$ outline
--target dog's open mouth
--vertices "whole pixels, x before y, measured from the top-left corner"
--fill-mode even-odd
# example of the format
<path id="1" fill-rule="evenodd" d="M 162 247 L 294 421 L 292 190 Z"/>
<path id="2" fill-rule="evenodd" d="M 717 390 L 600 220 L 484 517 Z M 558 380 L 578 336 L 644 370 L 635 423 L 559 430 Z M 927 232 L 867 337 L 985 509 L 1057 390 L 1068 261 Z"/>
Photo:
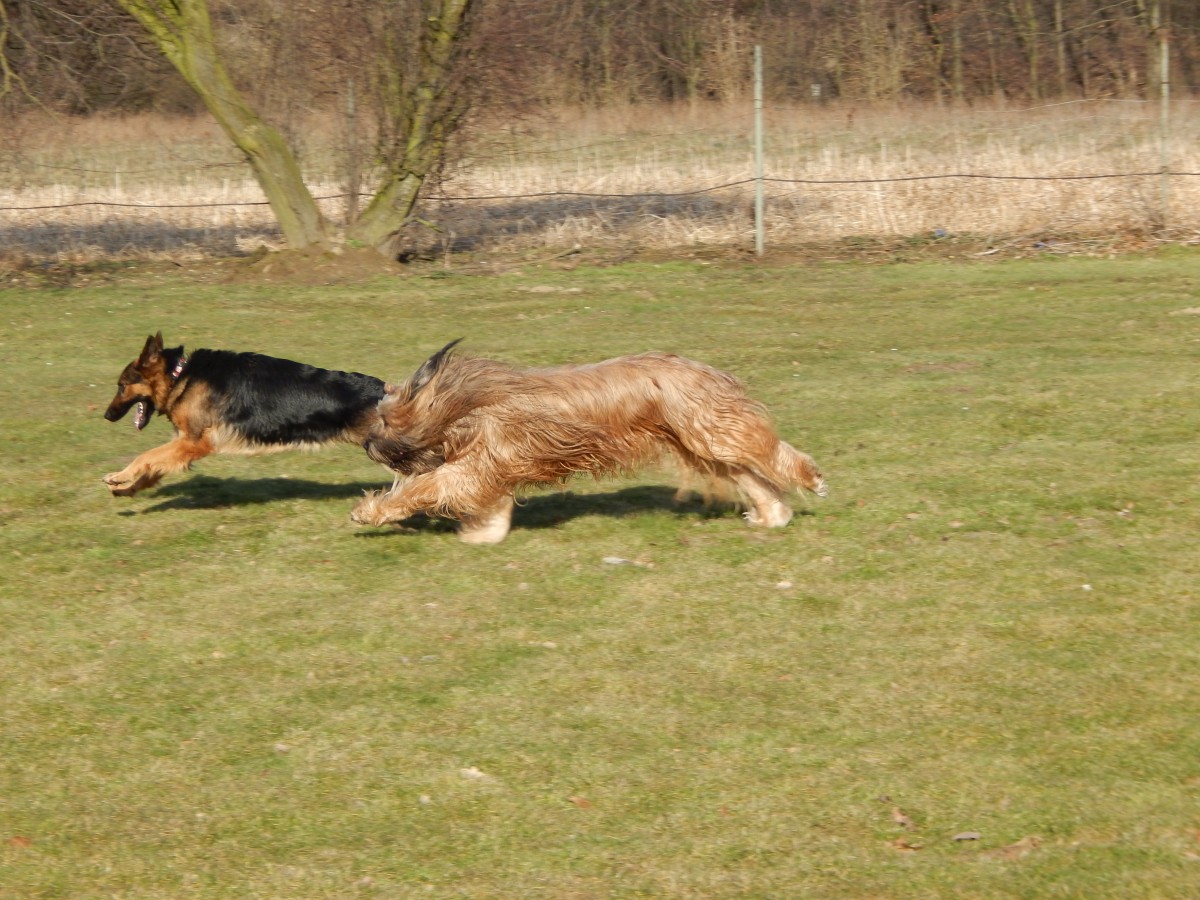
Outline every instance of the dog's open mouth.
<path id="1" fill-rule="evenodd" d="M 151 405 L 146 401 L 138 401 L 134 407 L 133 423 L 135 430 L 140 431 L 145 427 L 149 420 L 151 412 Z"/>

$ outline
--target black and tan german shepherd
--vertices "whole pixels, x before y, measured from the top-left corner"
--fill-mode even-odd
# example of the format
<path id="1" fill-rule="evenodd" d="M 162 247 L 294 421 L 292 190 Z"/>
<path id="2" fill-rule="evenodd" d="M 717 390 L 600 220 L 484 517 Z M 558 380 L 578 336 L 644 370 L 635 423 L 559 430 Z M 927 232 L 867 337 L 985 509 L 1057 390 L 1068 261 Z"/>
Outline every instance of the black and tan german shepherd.
<path id="1" fill-rule="evenodd" d="M 127 468 L 103 478 L 113 495 L 130 496 L 157 483 L 165 475 L 186 470 L 193 462 L 214 453 L 255 454 L 311 448 L 334 442 L 361 444 L 378 416 L 376 408 L 385 391 L 384 381 L 361 373 L 322 369 L 293 361 L 254 353 L 201 349 L 186 354 L 183 346 L 165 349 L 161 332 L 147 338 L 140 355 L 120 374 L 116 395 L 104 414 L 108 421 L 118 421 L 133 407 L 135 429 L 142 430 L 155 412 L 168 418 L 177 432 L 172 441 L 139 455 Z"/>

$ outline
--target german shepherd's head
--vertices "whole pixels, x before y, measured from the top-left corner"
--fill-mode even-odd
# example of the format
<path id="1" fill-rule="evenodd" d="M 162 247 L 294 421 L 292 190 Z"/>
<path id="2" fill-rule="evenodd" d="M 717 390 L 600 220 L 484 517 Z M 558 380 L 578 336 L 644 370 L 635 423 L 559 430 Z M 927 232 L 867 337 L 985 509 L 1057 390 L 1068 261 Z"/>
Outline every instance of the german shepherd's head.
<path id="1" fill-rule="evenodd" d="M 161 412 L 167 401 L 173 379 L 168 369 L 161 331 L 148 337 L 139 357 L 124 368 L 118 380 L 117 392 L 104 415 L 108 421 L 116 421 L 122 418 L 131 407 L 135 407 L 133 423 L 137 431 L 144 428 L 156 410 Z"/>

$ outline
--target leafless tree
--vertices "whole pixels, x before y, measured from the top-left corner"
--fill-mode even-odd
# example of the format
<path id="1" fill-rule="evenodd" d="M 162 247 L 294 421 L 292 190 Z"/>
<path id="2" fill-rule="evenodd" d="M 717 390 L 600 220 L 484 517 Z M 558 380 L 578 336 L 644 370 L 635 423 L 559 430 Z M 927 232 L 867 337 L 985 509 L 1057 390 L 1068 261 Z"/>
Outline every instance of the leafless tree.
<path id="1" fill-rule="evenodd" d="M 415 208 L 426 180 L 436 170 L 472 105 L 476 83 L 471 77 L 472 26 L 480 4 L 477 0 L 413 0 L 398 2 L 368 0 L 342 6 L 341 33 L 355 34 L 361 42 L 354 57 L 375 103 L 377 144 L 377 183 L 368 205 L 347 229 L 337 225 L 322 212 L 305 182 L 297 156 L 280 129 L 259 112 L 233 79 L 207 0 L 113 0 L 125 12 L 140 24 L 149 40 L 189 84 L 235 146 L 244 155 L 269 202 L 290 248 L 326 247 L 353 240 L 391 253 L 395 238 Z M 231 7 L 218 11 L 235 19 L 239 9 Z"/>

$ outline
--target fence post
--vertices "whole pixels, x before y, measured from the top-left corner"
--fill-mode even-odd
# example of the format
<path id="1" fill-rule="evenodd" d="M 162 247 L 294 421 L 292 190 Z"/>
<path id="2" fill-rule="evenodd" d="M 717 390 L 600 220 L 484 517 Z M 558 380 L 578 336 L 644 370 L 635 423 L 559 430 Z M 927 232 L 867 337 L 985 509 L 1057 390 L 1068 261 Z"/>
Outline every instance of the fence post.
<path id="1" fill-rule="evenodd" d="M 1160 63 L 1160 205 L 1161 229 L 1165 232 L 1168 226 L 1169 210 L 1169 197 L 1170 161 L 1168 144 L 1170 133 L 1169 108 L 1170 89 L 1169 74 L 1169 43 L 1168 28 L 1164 23 L 1159 26 L 1160 47 L 1159 51 Z"/>
<path id="2" fill-rule="evenodd" d="M 754 45 L 754 105 L 755 159 L 755 204 L 754 208 L 755 230 L 755 254 L 761 256 L 764 252 L 764 195 L 763 172 L 763 77 L 762 45 Z"/>

